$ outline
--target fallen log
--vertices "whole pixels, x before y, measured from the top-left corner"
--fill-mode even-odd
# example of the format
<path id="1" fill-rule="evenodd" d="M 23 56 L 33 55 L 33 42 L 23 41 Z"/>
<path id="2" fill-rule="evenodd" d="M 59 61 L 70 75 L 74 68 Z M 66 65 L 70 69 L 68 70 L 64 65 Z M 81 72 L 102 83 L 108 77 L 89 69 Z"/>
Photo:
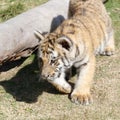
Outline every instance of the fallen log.
<path id="1" fill-rule="evenodd" d="M 23 13 L 5 22 L 0 24 L 0 64 L 2 64 L 6 62 L 6 61 L 10 61 L 14 60 L 19 59 L 22 57 L 26 57 L 30 55 L 36 50 L 39 43 L 38 39 L 34 36 L 34 30 L 38 29 L 41 30 L 42 33 L 47 32 L 53 31 L 57 26 L 61 24 L 61 23 L 67 16 L 68 6 L 69 0 L 59 1 L 61 0 L 49 0 L 48 2 L 42 5 Z"/>

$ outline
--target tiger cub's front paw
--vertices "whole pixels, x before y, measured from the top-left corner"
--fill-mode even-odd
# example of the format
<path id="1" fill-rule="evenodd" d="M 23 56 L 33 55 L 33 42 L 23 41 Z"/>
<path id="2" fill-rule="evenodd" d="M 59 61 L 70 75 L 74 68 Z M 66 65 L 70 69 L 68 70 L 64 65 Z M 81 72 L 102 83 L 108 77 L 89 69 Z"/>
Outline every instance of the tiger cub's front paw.
<path id="1" fill-rule="evenodd" d="M 60 78 L 57 79 L 53 81 L 49 81 L 54 87 L 55 85 L 55 88 L 61 92 L 66 93 L 71 93 L 72 88 L 70 84 L 65 80 L 63 79 L 58 79 Z"/>
<path id="2" fill-rule="evenodd" d="M 90 93 L 74 92 L 73 90 L 73 93 L 71 95 L 71 101 L 76 104 L 88 105 L 92 103 L 93 103 L 92 97 Z"/>
<path id="3" fill-rule="evenodd" d="M 70 93 L 71 91 L 71 86 L 69 85 L 65 85 L 61 86 L 59 85 L 53 84 L 57 90 L 58 90 L 63 93 Z"/>

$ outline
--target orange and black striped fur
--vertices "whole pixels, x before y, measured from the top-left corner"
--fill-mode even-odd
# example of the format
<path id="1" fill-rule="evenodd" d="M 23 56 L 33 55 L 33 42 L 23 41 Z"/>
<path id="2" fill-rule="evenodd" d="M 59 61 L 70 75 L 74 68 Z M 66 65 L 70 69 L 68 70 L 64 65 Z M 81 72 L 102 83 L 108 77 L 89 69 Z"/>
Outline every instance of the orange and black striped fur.
<path id="1" fill-rule="evenodd" d="M 114 38 L 112 26 L 110 17 L 107 13 L 105 8 L 101 0 L 70 0 L 69 15 L 69 19 L 65 20 L 56 30 L 48 35 L 44 36 L 43 36 L 38 32 L 36 32 L 36 34 L 41 40 L 39 48 L 39 54 L 38 54 L 40 66 L 43 68 L 40 67 L 40 71 L 41 77 L 45 78 L 46 79 L 51 83 L 59 90 L 65 93 L 71 93 L 71 100 L 75 103 L 88 104 L 92 102 L 92 98 L 90 93 L 90 89 L 94 75 L 95 67 L 95 55 L 97 54 L 108 55 L 108 56 L 113 54 L 114 52 Z M 72 88 L 70 84 L 66 81 L 65 77 L 68 72 L 73 65 L 76 69 L 77 73 L 77 78 L 74 89 L 72 91 Z"/>

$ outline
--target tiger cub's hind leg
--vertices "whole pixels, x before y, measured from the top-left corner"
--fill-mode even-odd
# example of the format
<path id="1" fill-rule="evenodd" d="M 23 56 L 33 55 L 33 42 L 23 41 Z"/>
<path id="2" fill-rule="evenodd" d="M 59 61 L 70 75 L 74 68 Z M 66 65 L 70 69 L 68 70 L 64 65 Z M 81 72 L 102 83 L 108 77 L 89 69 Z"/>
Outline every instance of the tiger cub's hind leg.
<path id="1" fill-rule="evenodd" d="M 113 30 L 111 30 L 108 34 L 108 40 L 106 40 L 106 43 L 105 48 L 103 54 L 104 55 L 110 56 L 114 54 L 115 50 L 114 36 Z"/>

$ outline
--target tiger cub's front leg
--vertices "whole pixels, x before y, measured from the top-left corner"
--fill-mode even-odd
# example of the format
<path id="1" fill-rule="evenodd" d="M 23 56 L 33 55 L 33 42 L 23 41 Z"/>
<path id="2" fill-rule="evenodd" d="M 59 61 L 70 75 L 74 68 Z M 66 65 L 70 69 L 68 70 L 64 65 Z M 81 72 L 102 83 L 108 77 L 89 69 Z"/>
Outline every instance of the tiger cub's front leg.
<path id="1" fill-rule="evenodd" d="M 88 62 L 88 63 L 82 65 L 81 67 L 77 68 L 77 70 L 78 74 L 77 72 L 78 77 L 77 75 L 78 79 L 77 77 L 78 80 L 76 82 L 75 87 L 71 95 L 71 101 L 77 104 L 83 104 L 87 105 L 92 102 L 92 98 L 90 93 L 90 89 L 92 82 L 94 74 L 95 68 L 95 56 L 94 56 L 92 57 L 91 57 L 89 61 Z"/>

